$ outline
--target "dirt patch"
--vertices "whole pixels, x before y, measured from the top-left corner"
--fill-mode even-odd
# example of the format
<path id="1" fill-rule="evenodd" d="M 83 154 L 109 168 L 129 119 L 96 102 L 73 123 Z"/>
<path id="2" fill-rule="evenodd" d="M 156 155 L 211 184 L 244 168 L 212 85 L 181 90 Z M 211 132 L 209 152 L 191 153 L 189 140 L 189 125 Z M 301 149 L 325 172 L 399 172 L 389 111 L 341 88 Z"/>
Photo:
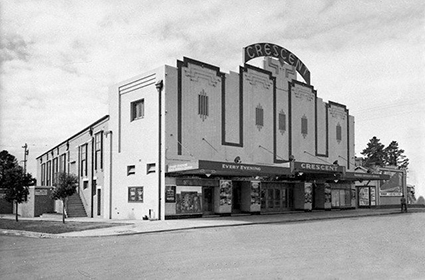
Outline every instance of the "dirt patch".
<path id="1" fill-rule="evenodd" d="M 104 223 L 98 222 L 94 223 L 90 222 L 81 222 L 67 221 L 65 224 L 60 221 L 43 221 L 21 220 L 17 222 L 11 219 L 0 219 L 0 229 L 11 230 L 19 230 L 44 233 L 56 234 L 94 229 L 105 228 L 123 225 L 125 225 L 120 223 Z"/>

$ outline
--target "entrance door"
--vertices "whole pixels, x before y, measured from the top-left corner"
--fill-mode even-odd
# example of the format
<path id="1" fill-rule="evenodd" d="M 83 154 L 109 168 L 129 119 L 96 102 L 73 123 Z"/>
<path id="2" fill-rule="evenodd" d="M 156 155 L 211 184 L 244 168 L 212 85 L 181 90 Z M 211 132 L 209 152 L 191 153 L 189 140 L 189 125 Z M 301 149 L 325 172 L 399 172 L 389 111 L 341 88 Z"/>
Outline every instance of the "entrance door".
<path id="1" fill-rule="evenodd" d="M 213 187 L 203 187 L 203 213 L 206 214 L 213 214 L 214 212 L 214 199 L 213 201 L 214 195 L 214 191 Z"/>
<path id="2" fill-rule="evenodd" d="M 97 192 L 97 215 L 100 216 L 101 214 L 101 200 L 102 202 L 101 195 L 101 189 L 98 189 Z"/>
<path id="3" fill-rule="evenodd" d="M 284 184 L 278 183 L 263 183 L 261 187 L 262 187 L 261 194 L 261 210 L 265 212 L 281 212 L 288 209 L 287 196 L 287 189 Z"/>
<path id="4" fill-rule="evenodd" d="M 232 196 L 232 213 L 240 213 L 241 211 L 241 182 L 237 182 L 233 181 Z"/>

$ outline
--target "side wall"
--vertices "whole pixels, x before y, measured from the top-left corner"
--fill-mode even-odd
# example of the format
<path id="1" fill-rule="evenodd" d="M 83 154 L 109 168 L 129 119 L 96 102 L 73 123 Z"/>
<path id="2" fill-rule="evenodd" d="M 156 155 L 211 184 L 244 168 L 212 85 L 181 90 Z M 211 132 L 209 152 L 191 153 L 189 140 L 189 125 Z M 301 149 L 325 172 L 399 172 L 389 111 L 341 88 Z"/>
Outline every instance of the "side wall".
<path id="1" fill-rule="evenodd" d="M 162 173 L 164 162 L 164 146 L 159 146 L 159 137 L 163 137 L 164 123 L 159 131 L 159 123 L 160 115 L 165 114 L 163 109 L 159 114 L 159 96 L 156 84 L 165 77 L 165 68 L 160 68 L 135 77 L 110 87 L 110 128 L 112 132 L 112 170 L 111 175 L 112 199 L 111 218 L 116 219 L 141 219 L 145 216 L 157 218 L 164 213 L 163 205 L 159 209 L 160 205 L 158 198 L 161 191 L 163 197 L 164 190 L 159 186 L 164 184 L 165 178 Z M 135 104 L 139 104 L 138 118 L 134 118 L 133 112 Z M 163 158 L 159 159 L 160 152 Z"/>
<path id="2" fill-rule="evenodd" d="M 58 172 L 65 172 L 77 175 L 79 179 L 79 184 L 77 189 L 77 193 L 81 199 L 88 217 L 107 217 L 108 205 L 104 195 L 107 191 L 109 187 L 109 182 L 105 178 L 105 172 L 108 165 L 107 159 L 109 154 L 105 153 L 106 131 L 108 131 L 108 121 L 109 117 L 105 116 L 57 146 L 37 158 L 38 162 L 37 179 L 38 184 L 43 187 L 53 187 L 56 183 Z M 58 213 L 62 213 L 62 202 L 57 200 L 54 204 L 54 211 Z"/>

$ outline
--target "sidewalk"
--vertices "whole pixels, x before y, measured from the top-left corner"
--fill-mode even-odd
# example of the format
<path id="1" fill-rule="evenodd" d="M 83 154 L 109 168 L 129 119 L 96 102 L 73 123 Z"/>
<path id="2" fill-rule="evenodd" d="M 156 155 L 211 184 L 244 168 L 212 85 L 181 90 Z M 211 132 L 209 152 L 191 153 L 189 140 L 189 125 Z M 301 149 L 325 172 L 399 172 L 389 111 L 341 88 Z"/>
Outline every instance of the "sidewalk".
<path id="1" fill-rule="evenodd" d="M 116 236 L 121 235 L 144 234 L 206 228 L 220 227 L 241 226 L 276 223 L 282 223 L 301 222 L 334 219 L 366 217 L 370 216 L 391 215 L 395 214 L 400 215 L 408 215 L 412 213 L 425 213 L 425 208 L 410 208 L 408 213 L 401 213 L 397 207 L 390 209 L 362 209 L 340 210 L 324 211 L 302 212 L 290 212 L 282 214 L 273 214 L 251 215 L 242 214 L 225 217 L 218 217 L 183 219 L 158 221 L 134 220 L 108 220 L 97 218 L 67 218 L 67 221 L 114 223 L 118 223 L 125 224 L 119 226 L 58 234 L 50 234 L 24 231 L 6 230 L 0 229 L 0 234 L 17 235 L 39 238 L 65 238 L 88 237 Z M 19 219 L 38 220 L 61 220 L 61 215 L 48 215 L 47 217 L 29 218 L 21 218 Z M 9 216 L 14 219 L 14 214 Z M 3 218 L 7 218 L 3 214 Z"/>

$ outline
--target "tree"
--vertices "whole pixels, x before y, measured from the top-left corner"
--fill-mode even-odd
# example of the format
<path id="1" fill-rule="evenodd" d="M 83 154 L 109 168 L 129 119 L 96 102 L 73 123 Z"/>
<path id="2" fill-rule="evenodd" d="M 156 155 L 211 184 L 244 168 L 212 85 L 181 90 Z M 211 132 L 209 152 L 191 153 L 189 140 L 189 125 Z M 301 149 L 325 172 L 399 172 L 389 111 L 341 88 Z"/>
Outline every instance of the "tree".
<path id="1" fill-rule="evenodd" d="M 370 139 L 368 145 L 367 143 L 367 148 L 364 149 L 361 153 L 361 154 L 365 156 L 365 164 L 364 162 L 365 167 L 369 167 L 374 165 L 383 166 L 384 166 L 385 161 L 385 157 L 384 146 L 376 136 L 375 136 L 371 139 Z"/>
<path id="2" fill-rule="evenodd" d="M 385 158 L 385 162 L 388 166 L 389 165 L 397 166 L 401 168 L 407 168 L 407 167 L 409 163 L 409 159 L 404 155 L 403 156 L 404 151 L 403 149 L 399 149 L 398 144 L 396 141 L 392 141 L 384 150 L 386 156 Z"/>
<path id="3" fill-rule="evenodd" d="M 0 154 L 0 188 L 4 188 L 6 190 L 5 195 L 5 200 L 9 202 L 15 203 L 16 207 L 16 214 L 15 218 L 18 222 L 18 205 L 21 203 L 26 202 L 29 192 L 28 187 L 33 181 L 32 177 L 29 173 L 24 174 L 24 170 L 18 163 L 16 157 L 3 150 Z"/>
<path id="4" fill-rule="evenodd" d="M 76 191 L 76 190 L 78 183 L 78 177 L 74 174 L 70 174 L 63 172 L 62 172 L 58 174 L 57 182 L 55 186 L 51 195 L 51 198 L 55 200 L 62 200 L 62 204 L 63 208 L 62 215 L 63 223 L 65 223 L 65 218 L 67 215 L 67 211 L 66 209 L 68 197 L 73 195 Z"/>
<path id="5" fill-rule="evenodd" d="M 360 153 L 365 156 L 365 162 L 362 164 L 366 167 L 370 167 L 376 165 L 382 167 L 391 165 L 396 166 L 400 168 L 407 168 L 409 163 L 409 159 L 403 154 L 405 150 L 399 149 L 397 141 L 393 141 L 386 147 L 381 143 L 379 139 L 374 136 L 369 142 L 366 148 Z"/>

